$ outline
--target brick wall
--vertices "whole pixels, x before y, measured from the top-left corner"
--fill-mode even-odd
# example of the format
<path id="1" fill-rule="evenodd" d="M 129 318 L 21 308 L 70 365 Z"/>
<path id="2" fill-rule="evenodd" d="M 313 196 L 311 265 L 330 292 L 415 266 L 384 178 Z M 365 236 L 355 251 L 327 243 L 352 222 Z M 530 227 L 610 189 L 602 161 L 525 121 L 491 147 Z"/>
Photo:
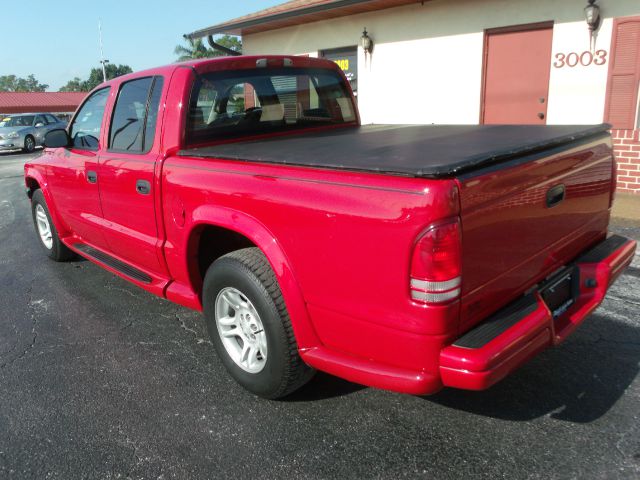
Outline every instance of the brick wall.
<path id="1" fill-rule="evenodd" d="M 611 131 L 613 140 L 615 156 L 617 160 L 618 169 L 617 180 L 617 190 L 623 192 L 628 192 L 640 194 L 640 129 L 630 130 L 617 130 L 615 129 Z"/>

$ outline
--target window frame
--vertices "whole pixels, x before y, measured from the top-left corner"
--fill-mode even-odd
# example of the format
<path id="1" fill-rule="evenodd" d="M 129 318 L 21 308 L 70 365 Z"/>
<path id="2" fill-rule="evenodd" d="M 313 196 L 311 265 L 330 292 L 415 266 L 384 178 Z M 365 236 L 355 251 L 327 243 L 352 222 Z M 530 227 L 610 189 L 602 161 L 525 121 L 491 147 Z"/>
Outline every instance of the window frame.
<path id="1" fill-rule="evenodd" d="M 126 85 L 136 81 L 147 79 L 152 79 L 147 96 L 142 127 L 142 145 L 146 147 L 146 130 L 151 100 L 159 79 L 161 81 L 160 88 L 164 88 L 164 77 L 161 75 L 146 75 L 148 76 L 139 77 L 122 82 L 118 87 L 118 93 L 112 107 L 110 114 L 106 151 L 110 153 L 120 153 L 134 155 L 147 155 L 154 147 L 158 124 L 158 117 L 156 120 L 156 125 L 153 134 L 153 140 L 148 147 L 140 151 L 135 151 L 123 149 L 116 149 L 111 147 L 111 132 L 115 118 L 115 113 L 118 102 L 123 90 Z M 158 104 L 158 110 L 161 103 L 161 98 Z M 162 97 L 162 92 L 159 93 Z"/>
<path id="2" fill-rule="evenodd" d="M 73 138 L 71 134 L 75 122 L 85 105 L 96 95 L 101 92 L 106 91 L 107 93 L 107 98 L 100 125 L 100 135 L 103 135 L 103 126 L 109 100 L 109 96 L 111 92 L 111 86 L 109 85 L 92 92 L 82 103 L 68 124 L 67 131 L 71 144 L 68 148 L 83 151 L 96 151 L 100 150 L 101 139 L 98 137 L 98 145 L 96 148 L 92 148 L 76 146 L 73 143 Z"/>

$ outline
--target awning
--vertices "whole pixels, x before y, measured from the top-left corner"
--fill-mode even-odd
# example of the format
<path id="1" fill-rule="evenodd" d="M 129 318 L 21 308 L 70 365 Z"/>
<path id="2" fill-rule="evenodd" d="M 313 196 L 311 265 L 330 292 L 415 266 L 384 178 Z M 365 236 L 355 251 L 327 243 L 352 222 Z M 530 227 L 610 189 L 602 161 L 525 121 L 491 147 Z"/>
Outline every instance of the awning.
<path id="1" fill-rule="evenodd" d="M 4 114 L 13 113 L 48 112 L 73 112 L 84 99 L 88 92 L 0 92 L 0 113 Z"/>

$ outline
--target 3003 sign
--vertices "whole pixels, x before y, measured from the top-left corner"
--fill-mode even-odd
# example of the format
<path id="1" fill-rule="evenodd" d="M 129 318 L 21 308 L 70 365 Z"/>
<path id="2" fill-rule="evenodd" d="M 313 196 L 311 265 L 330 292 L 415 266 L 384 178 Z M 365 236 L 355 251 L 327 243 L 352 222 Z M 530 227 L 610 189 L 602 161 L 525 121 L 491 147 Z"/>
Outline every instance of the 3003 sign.
<path id="1" fill-rule="evenodd" d="M 607 50 L 596 50 L 594 54 L 590 51 L 585 51 L 581 53 L 571 52 L 567 54 L 563 53 L 557 53 L 555 56 L 554 67 L 559 68 L 568 67 L 573 68 L 579 65 L 585 66 L 586 67 L 592 65 L 605 65 L 607 61 Z"/>

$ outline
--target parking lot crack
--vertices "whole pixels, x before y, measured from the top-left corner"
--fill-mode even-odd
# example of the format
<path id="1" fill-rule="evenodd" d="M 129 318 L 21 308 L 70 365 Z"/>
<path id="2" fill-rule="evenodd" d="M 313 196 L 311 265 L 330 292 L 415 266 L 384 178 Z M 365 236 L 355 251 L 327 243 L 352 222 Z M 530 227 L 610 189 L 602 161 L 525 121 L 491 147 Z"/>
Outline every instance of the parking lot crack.
<path id="1" fill-rule="evenodd" d="M 185 331 L 194 336 L 198 345 L 203 344 L 211 344 L 210 340 L 202 338 L 198 332 L 192 328 L 187 325 L 183 318 L 181 318 L 179 314 L 174 314 L 173 317 L 178 323 L 181 329 Z M 167 315 L 160 315 L 166 318 L 173 318 Z"/>
<path id="2" fill-rule="evenodd" d="M 26 356 L 31 349 L 33 349 L 36 343 L 38 335 L 38 323 L 39 315 L 36 307 L 44 306 L 45 311 L 47 307 L 43 300 L 33 300 L 33 289 L 36 278 L 35 275 L 29 283 L 29 286 L 26 293 L 27 295 L 27 307 L 30 311 L 31 323 L 31 339 L 29 343 L 19 355 L 1 364 L 0 365 L 0 369 L 3 369 L 22 359 Z M 16 344 L 9 353 L 14 352 L 17 348 L 17 342 Z"/>
<path id="3" fill-rule="evenodd" d="M 117 425 L 117 432 L 124 440 L 126 445 L 132 449 L 132 454 L 134 463 L 128 470 L 124 475 L 124 478 L 131 478 L 132 472 L 142 464 L 145 460 L 139 453 L 140 448 L 137 443 L 128 436 L 123 430 L 121 425 Z"/>

